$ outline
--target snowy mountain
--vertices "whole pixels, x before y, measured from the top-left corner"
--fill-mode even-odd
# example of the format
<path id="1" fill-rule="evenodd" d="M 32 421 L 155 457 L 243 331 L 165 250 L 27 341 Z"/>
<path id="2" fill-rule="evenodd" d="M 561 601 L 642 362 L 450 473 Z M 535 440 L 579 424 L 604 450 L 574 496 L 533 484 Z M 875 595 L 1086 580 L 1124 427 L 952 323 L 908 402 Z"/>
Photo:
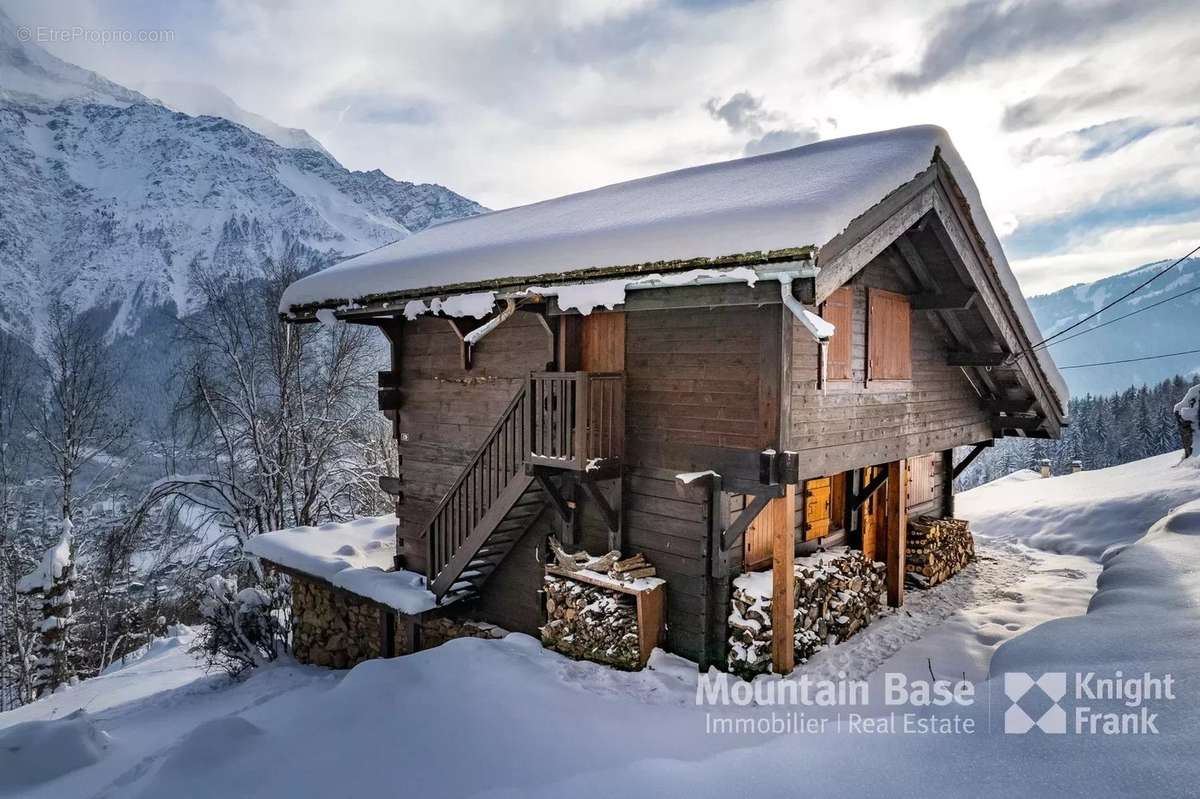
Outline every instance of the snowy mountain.
<path id="1" fill-rule="evenodd" d="M 64 61 L 19 38 L 11 20 L 0 11 L 0 184 L 6 188 L 0 196 L 0 330 L 37 340 L 48 304 L 58 296 L 112 318 L 112 334 L 133 334 L 157 310 L 185 313 L 196 307 L 188 277 L 192 265 L 208 265 L 232 276 L 255 275 L 266 259 L 289 258 L 312 270 L 404 237 L 437 222 L 477 213 L 481 206 L 441 186 L 396 181 L 379 171 L 353 173 L 320 149 L 299 149 L 296 130 L 287 147 L 241 124 L 213 116 L 189 116 Z M 261 128 L 269 120 L 241 118 Z"/>
<path id="2" fill-rule="evenodd" d="M 212 85 L 177 81 L 144 82 L 138 87 L 141 92 L 156 99 L 173 110 L 193 116 L 212 116 L 226 119 L 248 128 L 282 146 L 291 149 L 309 149 L 328 154 L 320 143 L 305 130 L 285 127 L 267 118 L 243 108 L 231 98 Z"/>
<path id="3" fill-rule="evenodd" d="M 1160 305 L 1076 338 L 1066 339 L 1074 334 L 1192 289 L 1200 288 L 1200 259 L 1187 259 L 1168 274 L 1096 318 L 1067 334 L 1049 350 L 1059 366 L 1111 361 L 1200 348 L 1200 291 Z M 1142 266 L 1127 272 L 1089 283 L 1075 285 L 1050 294 L 1029 298 L 1029 305 L 1044 336 L 1050 336 L 1085 317 L 1129 291 L 1172 262 L 1164 261 Z M 1113 393 L 1128 387 L 1154 383 L 1177 374 L 1189 374 L 1200 371 L 1200 354 L 1094 368 L 1065 370 L 1064 374 L 1073 395 Z"/>

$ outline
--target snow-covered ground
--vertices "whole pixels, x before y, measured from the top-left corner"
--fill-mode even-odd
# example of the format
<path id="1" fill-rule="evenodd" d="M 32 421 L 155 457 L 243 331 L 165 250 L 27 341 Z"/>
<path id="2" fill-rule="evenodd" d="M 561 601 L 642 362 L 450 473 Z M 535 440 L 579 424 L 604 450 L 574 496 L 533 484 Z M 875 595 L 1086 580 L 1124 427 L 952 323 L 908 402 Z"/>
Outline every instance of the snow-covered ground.
<path id="1" fill-rule="evenodd" d="M 931 593 L 910 593 L 905 608 L 884 617 L 843 646 L 818 654 L 793 677 L 866 677 L 872 689 L 864 706 L 697 706 L 695 670 L 677 658 L 655 657 L 652 669 L 634 675 L 568 660 L 517 634 L 500 641 L 460 640 L 414 656 L 365 663 L 346 673 L 279 663 L 237 685 L 204 673 L 186 652 L 187 630 L 156 644 L 131 663 L 35 704 L 0 716 L 0 793 L 45 797 L 273 797 L 409 795 L 449 796 L 608 796 L 625 794 L 709 796 L 861 796 L 872 791 L 928 796 L 1196 796 L 1200 769 L 1193 752 L 1200 723 L 1200 473 L 1174 454 L 1112 469 L 1045 480 L 1019 475 L 959 496 L 959 515 L 973 520 L 980 562 Z M 1067 672 L 1067 734 L 1003 734 L 1005 672 Z M 976 691 L 972 704 L 930 708 L 888 707 L 881 687 L 888 671 L 914 682 L 932 673 L 942 679 L 966 679 Z M 1076 671 L 1110 677 L 1118 670 L 1125 676 L 1172 676 L 1171 695 L 1135 707 L 1117 700 L 1076 698 Z M 1104 711 L 1151 714 L 1159 734 L 1077 734 L 1074 714 L 1082 704 Z M 827 726 L 824 733 L 713 733 L 714 719 L 757 720 L 794 713 Z M 957 733 L 908 733 L 884 729 L 869 734 L 850 717 L 887 720 L 894 709 L 940 728 L 957 715 Z M 1036 720 L 1052 703 L 1029 695 L 1020 704 Z"/>

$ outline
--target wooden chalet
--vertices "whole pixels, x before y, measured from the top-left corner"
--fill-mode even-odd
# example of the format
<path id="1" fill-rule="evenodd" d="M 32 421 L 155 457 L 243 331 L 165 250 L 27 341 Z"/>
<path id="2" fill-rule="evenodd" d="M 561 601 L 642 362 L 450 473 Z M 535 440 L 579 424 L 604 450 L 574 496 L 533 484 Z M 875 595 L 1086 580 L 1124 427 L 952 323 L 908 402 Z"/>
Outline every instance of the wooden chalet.
<path id="1" fill-rule="evenodd" d="M 541 594 L 552 533 L 570 550 L 642 552 L 665 581 L 665 648 L 705 665 L 724 664 L 732 579 L 744 571 L 773 566 L 776 601 L 787 602 L 794 555 L 842 542 L 886 564 L 888 602 L 903 602 L 907 515 L 953 515 L 954 447 L 974 446 L 968 461 L 999 436 L 1056 437 L 1065 422 L 1065 384 L 1044 352 L 1029 354 L 1040 336 L 966 169 L 942 129 L 915 127 L 824 142 L 784 152 L 690 169 L 443 224 L 303 279 L 288 288 L 281 311 L 289 322 L 340 321 L 379 327 L 391 345 L 391 369 L 379 373 L 379 408 L 391 420 L 400 455 L 399 478 L 384 487 L 396 497 L 396 568 L 424 574 L 440 614 L 475 619 L 536 635 L 545 613 Z M 776 670 L 790 671 L 790 619 L 776 621 Z"/>

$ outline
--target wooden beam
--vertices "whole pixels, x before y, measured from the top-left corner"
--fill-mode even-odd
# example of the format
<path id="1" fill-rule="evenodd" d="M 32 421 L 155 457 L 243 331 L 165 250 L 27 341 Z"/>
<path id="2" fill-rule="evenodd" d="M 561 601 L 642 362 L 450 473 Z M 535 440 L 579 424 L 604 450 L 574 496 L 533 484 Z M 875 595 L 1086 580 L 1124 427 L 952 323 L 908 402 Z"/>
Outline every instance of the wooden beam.
<path id="1" fill-rule="evenodd" d="M 722 535 L 721 550 L 728 550 L 741 545 L 746 530 L 772 500 L 773 496 L 769 493 L 762 493 L 755 496 L 751 502 L 726 529 Z"/>
<path id="2" fill-rule="evenodd" d="M 951 478 L 952 480 L 957 479 L 966 468 L 986 449 L 994 446 L 994 440 L 987 440 L 976 444 L 970 453 L 959 463 L 953 467 Z"/>
<path id="3" fill-rule="evenodd" d="M 1025 398 L 1016 400 L 1008 399 L 997 399 L 989 401 L 988 406 L 989 410 L 994 414 L 1020 414 L 1029 413 L 1034 406 L 1035 401 L 1031 398 Z"/>
<path id="4" fill-rule="evenodd" d="M 906 569 L 907 513 L 906 502 L 906 461 L 902 459 L 888 463 L 886 471 L 888 476 L 885 506 L 887 548 L 886 559 L 887 600 L 890 607 L 900 607 L 904 600 L 904 584 Z"/>
<path id="5" fill-rule="evenodd" d="M 938 285 L 919 251 L 906 232 L 894 241 L 894 248 L 901 261 L 913 275 L 920 286 L 927 291 L 937 291 Z M 926 214 L 921 220 L 928 219 L 930 215 Z"/>
<path id="6" fill-rule="evenodd" d="M 795 589 L 795 486 L 788 484 L 784 497 L 771 500 L 768 509 L 772 534 L 772 666 L 776 673 L 786 675 L 794 671 Z"/>
<path id="7" fill-rule="evenodd" d="M 447 321 L 460 342 L 460 350 L 462 367 L 464 371 L 470 370 L 472 365 L 473 347 L 464 337 L 483 324 L 480 320 L 467 321 L 459 318 L 448 318 Z"/>
<path id="8" fill-rule="evenodd" d="M 1002 352 L 960 352 L 948 352 L 948 365 L 953 366 L 1000 366 L 1007 358 L 1009 354 Z"/>
<path id="9" fill-rule="evenodd" d="M 595 502 L 601 513 L 610 532 L 619 532 L 621 525 L 620 515 L 611 505 L 595 481 L 585 477 L 582 481 L 587 492 Z"/>
<path id="10" fill-rule="evenodd" d="M 844 284 L 918 221 L 933 209 L 935 197 L 932 188 L 937 176 L 936 164 L 888 195 L 885 199 L 853 221 L 846 229 L 821 248 L 821 255 L 825 260 L 816 279 L 816 302 L 822 302 L 837 288 Z"/>
<path id="11" fill-rule="evenodd" d="M 993 417 L 992 421 L 993 429 L 1000 430 L 1010 429 L 1027 432 L 1031 432 L 1040 429 L 1045 422 L 1045 418 L 1039 415 L 1022 417 L 1014 416 L 997 416 Z"/>
<path id="12" fill-rule="evenodd" d="M 884 470 L 880 472 L 857 493 L 850 498 L 849 509 L 851 513 L 857 512 L 862 505 L 881 487 L 888 481 L 888 470 Z"/>
<path id="13" fill-rule="evenodd" d="M 960 287 L 947 292 L 925 292 L 910 296 L 910 304 L 912 309 L 926 311 L 934 310 L 957 311 L 963 311 L 969 309 L 978 298 L 978 291 L 965 287 Z"/>
<path id="14" fill-rule="evenodd" d="M 548 498 L 552 507 L 563 522 L 569 524 L 573 515 L 572 510 L 568 505 L 562 494 L 542 469 L 534 467 L 533 475 Z"/>
<path id="15" fill-rule="evenodd" d="M 942 450 L 942 516 L 949 518 L 953 518 L 955 514 L 954 478 L 953 449 Z"/>

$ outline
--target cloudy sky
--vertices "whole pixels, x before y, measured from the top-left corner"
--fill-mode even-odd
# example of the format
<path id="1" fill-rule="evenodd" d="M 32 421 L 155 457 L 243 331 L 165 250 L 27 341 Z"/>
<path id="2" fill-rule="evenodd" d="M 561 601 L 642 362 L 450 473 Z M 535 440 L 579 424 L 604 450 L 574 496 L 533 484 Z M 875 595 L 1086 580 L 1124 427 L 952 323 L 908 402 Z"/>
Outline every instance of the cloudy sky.
<path id="1" fill-rule="evenodd" d="M 442 183 L 494 209 L 670 169 L 794 146 L 821 139 L 918 123 L 946 127 L 971 168 L 1026 291 L 1034 294 L 1184 253 L 1200 242 L 1200 12 L 1195 2 L 1150 0 L 987 2 L 724 2 L 720 0 L 461 0 L 331 3 L 325 0 L 164 3 L 147 0 L 0 0 L 18 25 L 173 31 L 172 41 L 149 44 L 47 43 L 47 50 L 127 85 L 174 81 L 211 83 L 248 109 L 313 134 L 349 169 L 382 169 L 394 178 Z"/>

